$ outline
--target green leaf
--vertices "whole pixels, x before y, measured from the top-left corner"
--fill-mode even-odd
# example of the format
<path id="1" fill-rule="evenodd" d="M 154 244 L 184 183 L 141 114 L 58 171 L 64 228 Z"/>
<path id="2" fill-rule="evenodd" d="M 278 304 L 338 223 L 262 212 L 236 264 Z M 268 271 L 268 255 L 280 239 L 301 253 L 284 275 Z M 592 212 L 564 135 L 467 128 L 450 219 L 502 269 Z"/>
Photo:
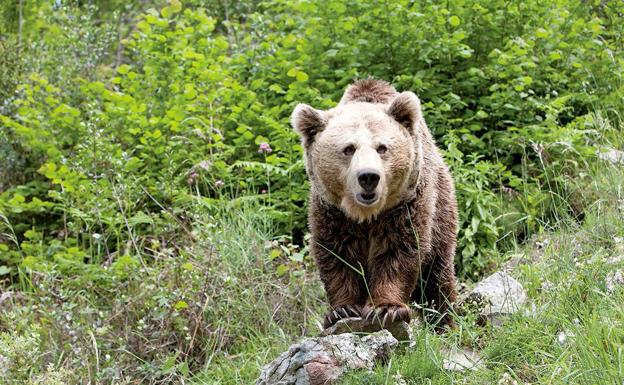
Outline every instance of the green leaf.
<path id="1" fill-rule="evenodd" d="M 282 87 L 281 87 L 277 84 L 273 84 L 268 87 L 269 89 L 270 90 L 277 93 L 283 93 L 285 92 Z"/>
<path id="2" fill-rule="evenodd" d="M 280 264 L 276 269 L 276 274 L 280 277 L 287 273 L 289 269 L 288 266 L 284 265 L 285 264 Z"/>
<path id="3" fill-rule="evenodd" d="M 264 136 L 260 135 L 259 135 L 255 138 L 254 143 L 257 145 L 259 145 L 264 142 L 268 143 L 269 141 L 269 139 Z"/>
<path id="4" fill-rule="evenodd" d="M 158 22 L 158 18 L 155 16 L 151 14 L 147 14 L 145 18 L 146 21 L 150 24 L 154 24 Z"/>
<path id="5" fill-rule="evenodd" d="M 454 15 L 449 18 L 449 24 L 454 27 L 455 27 L 459 26 L 461 22 L 459 17 Z"/>
<path id="6" fill-rule="evenodd" d="M 181 310 L 189 308 L 187 302 L 181 300 L 177 302 L 176 303 L 174 306 L 175 310 Z"/>
<path id="7" fill-rule="evenodd" d="M 128 219 L 128 225 L 147 224 L 153 224 L 153 222 L 152 218 L 148 215 L 141 211 L 139 211 L 133 216 Z"/>
<path id="8" fill-rule="evenodd" d="M 476 116 L 476 117 L 480 119 L 484 119 L 488 117 L 489 116 L 488 113 L 482 110 L 480 110 L 475 114 Z"/>
<path id="9" fill-rule="evenodd" d="M 141 21 L 137 23 L 137 29 L 146 34 L 150 33 L 151 31 L 151 27 L 149 23 L 145 21 Z"/>
<path id="10" fill-rule="evenodd" d="M 119 74 L 124 74 L 128 73 L 131 67 L 129 65 L 125 64 L 124 64 L 120 66 L 119 66 L 117 70 Z"/>
<path id="11" fill-rule="evenodd" d="M 25 202 L 25 197 L 22 195 L 18 193 L 15 193 L 9 202 L 10 204 L 14 205 L 18 205 Z M 54 166 L 52 163 L 51 166 Z"/>
<path id="12" fill-rule="evenodd" d="M 334 11 L 338 14 L 340 14 L 344 13 L 347 9 L 346 5 L 340 2 L 332 2 L 333 7 Z"/>
<path id="13" fill-rule="evenodd" d="M 197 92 L 192 84 L 189 84 L 185 85 L 185 90 L 184 94 L 185 98 L 189 100 L 193 99 L 197 96 Z"/>
<path id="14" fill-rule="evenodd" d="M 269 260 L 273 260 L 281 255 L 281 253 L 280 249 L 275 248 L 277 249 L 272 249 L 269 256 Z"/>
<path id="15" fill-rule="evenodd" d="M 128 159 L 128 160 L 125 164 L 125 170 L 128 171 L 134 171 L 138 169 L 142 164 L 142 162 L 139 158 L 135 157 L 132 157 Z M 137 132 L 140 130 L 136 130 Z"/>
<path id="16" fill-rule="evenodd" d="M 178 107 L 174 107 L 174 108 L 168 111 L 167 111 L 166 115 L 171 118 L 178 122 L 184 119 L 185 115 L 182 109 Z"/>
<path id="17" fill-rule="evenodd" d="M 177 359 L 177 355 L 171 355 L 164 361 L 162 365 L 161 370 L 164 374 L 170 373 L 175 367 L 175 364 Z"/>
<path id="18" fill-rule="evenodd" d="M 543 28 L 539 28 L 536 32 L 536 34 L 535 34 L 537 38 L 546 38 L 549 36 L 549 32 Z"/>
<path id="19" fill-rule="evenodd" d="M 9 274 L 11 271 L 12 270 L 8 267 L 3 265 L 4 266 L 0 266 L 0 276 Z"/>
<path id="20" fill-rule="evenodd" d="M 182 5 L 179 0 L 170 0 L 171 7 L 170 5 L 171 11 L 173 13 L 177 13 L 181 11 L 182 7 Z"/>
<path id="21" fill-rule="evenodd" d="M 302 82 L 304 82 L 308 80 L 309 79 L 308 75 L 304 72 L 302 71 L 298 71 L 296 75 L 296 80 Z"/>
<path id="22" fill-rule="evenodd" d="M 562 56 L 560 52 L 556 51 L 549 53 L 549 58 L 554 61 L 554 60 L 558 60 L 562 58 Z"/>
<path id="23" fill-rule="evenodd" d="M 187 362 L 185 360 L 178 365 L 178 372 L 181 374 L 186 377 L 189 375 L 189 367 Z"/>

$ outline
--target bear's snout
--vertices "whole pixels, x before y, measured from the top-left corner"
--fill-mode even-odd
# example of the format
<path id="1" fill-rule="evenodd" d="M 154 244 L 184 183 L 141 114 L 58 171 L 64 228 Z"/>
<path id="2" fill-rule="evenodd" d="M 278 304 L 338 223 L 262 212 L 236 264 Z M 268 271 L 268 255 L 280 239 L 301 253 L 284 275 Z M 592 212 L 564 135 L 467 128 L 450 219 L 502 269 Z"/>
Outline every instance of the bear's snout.
<path id="1" fill-rule="evenodd" d="M 363 205 L 368 206 L 373 204 L 377 201 L 379 197 L 376 191 L 376 189 L 379 184 L 381 177 L 380 173 L 373 169 L 365 169 L 357 172 L 357 180 L 363 191 L 356 194 L 356 198 L 358 202 Z"/>
<path id="2" fill-rule="evenodd" d="M 369 193 L 374 191 L 378 184 L 380 179 L 380 174 L 373 170 L 363 170 L 358 173 L 358 182 L 365 192 Z"/>

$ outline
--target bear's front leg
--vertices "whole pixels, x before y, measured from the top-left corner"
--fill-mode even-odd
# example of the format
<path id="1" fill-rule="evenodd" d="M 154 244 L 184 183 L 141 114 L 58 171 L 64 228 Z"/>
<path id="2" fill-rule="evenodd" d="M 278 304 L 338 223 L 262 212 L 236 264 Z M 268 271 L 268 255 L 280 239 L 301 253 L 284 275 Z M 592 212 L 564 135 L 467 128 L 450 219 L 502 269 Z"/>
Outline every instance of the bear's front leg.
<path id="1" fill-rule="evenodd" d="M 327 252 L 312 249 L 317 252 L 315 254 L 321 277 L 327 294 L 331 309 L 325 316 L 323 324 L 324 328 L 328 328 L 334 324 L 339 320 L 345 318 L 362 316 L 362 306 L 365 300 L 365 290 L 363 285 L 363 281 L 359 273 L 355 271 L 334 255 Z"/>
<path id="2" fill-rule="evenodd" d="M 409 322 L 412 312 L 407 304 L 411 294 L 415 287 L 418 268 L 418 264 L 411 260 L 405 260 L 398 254 L 394 255 L 390 254 L 381 256 L 375 260 L 369 275 L 371 278 L 369 283 L 371 292 L 370 298 L 367 301 L 362 312 L 364 317 L 375 322 L 379 322 L 383 326 L 396 321 L 402 321 Z"/>

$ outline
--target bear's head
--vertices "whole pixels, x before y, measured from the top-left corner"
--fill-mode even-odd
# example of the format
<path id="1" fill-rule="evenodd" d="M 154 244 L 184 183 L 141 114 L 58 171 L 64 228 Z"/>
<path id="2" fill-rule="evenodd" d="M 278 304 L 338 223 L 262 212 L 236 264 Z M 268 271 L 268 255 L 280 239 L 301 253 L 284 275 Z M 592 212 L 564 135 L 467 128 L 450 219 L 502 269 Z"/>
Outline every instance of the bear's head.
<path id="1" fill-rule="evenodd" d="M 302 138 L 307 172 L 311 181 L 313 191 L 330 203 L 340 208 L 349 218 L 361 222 L 375 218 L 380 213 L 395 206 L 414 194 L 419 172 L 418 167 L 422 159 L 422 144 L 418 130 L 422 120 L 419 98 L 411 92 L 396 93 L 393 88 L 381 100 L 352 96 L 354 90 L 350 87 L 338 106 L 326 111 L 316 109 L 305 104 L 296 105 L 291 118 L 292 125 Z"/>

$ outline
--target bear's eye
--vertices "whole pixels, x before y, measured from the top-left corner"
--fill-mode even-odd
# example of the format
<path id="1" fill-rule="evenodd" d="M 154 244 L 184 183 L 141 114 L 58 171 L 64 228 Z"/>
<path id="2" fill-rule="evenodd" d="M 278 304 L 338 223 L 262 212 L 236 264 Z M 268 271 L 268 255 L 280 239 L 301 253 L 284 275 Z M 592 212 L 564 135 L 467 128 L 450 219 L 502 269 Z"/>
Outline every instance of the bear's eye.
<path id="1" fill-rule="evenodd" d="M 355 147 L 353 145 L 349 145 L 343 149 L 343 154 L 348 156 L 353 155 L 355 151 Z"/>
<path id="2" fill-rule="evenodd" d="M 380 154 L 385 154 L 387 151 L 387 146 L 382 144 L 377 147 L 377 152 Z"/>

